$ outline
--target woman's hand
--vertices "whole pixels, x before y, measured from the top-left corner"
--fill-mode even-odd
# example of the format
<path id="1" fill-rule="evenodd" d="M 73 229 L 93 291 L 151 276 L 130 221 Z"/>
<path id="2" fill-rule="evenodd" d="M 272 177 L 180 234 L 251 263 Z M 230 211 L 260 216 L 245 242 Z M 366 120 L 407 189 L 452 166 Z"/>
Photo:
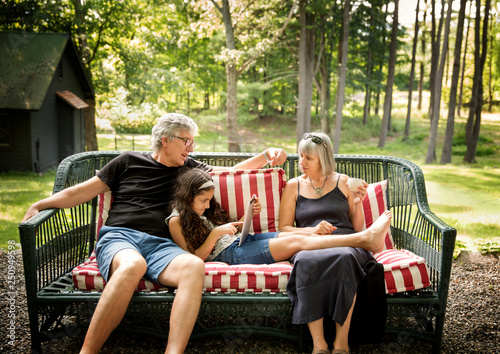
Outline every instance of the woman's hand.
<path id="1" fill-rule="evenodd" d="M 330 223 L 324 220 L 322 221 L 314 227 L 313 227 L 311 231 L 316 234 L 321 235 L 328 235 L 332 233 L 333 231 L 337 229 L 338 228 L 334 226 Z"/>
<path id="2" fill-rule="evenodd" d="M 359 185 L 356 190 L 352 191 L 353 197 L 353 202 L 356 204 L 361 203 L 364 199 L 366 197 L 367 193 L 368 184 L 365 182 L 362 183 L 364 184 Z"/>

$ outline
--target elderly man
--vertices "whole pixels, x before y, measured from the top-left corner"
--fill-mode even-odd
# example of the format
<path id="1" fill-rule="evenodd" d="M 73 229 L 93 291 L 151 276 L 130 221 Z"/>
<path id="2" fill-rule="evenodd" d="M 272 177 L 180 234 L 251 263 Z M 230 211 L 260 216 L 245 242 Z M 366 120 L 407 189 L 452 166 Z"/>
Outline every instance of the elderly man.
<path id="1" fill-rule="evenodd" d="M 139 280 L 144 277 L 164 286 L 176 287 L 177 291 L 170 316 L 170 330 L 166 353 L 181 353 L 185 350 L 199 311 L 204 280 L 204 264 L 202 260 L 178 247 L 171 239 L 164 220 L 178 173 L 189 168 L 200 168 L 208 171 L 231 168 L 212 167 L 193 159 L 188 155 L 197 146 L 194 137 L 198 129 L 195 122 L 187 116 L 171 113 L 161 117 L 153 128 L 151 142 L 152 154 L 126 152 L 114 159 L 98 172 L 97 176 L 33 204 L 25 214 L 23 221 L 48 208 L 69 208 L 88 201 L 100 194 L 111 190 L 113 195 L 113 205 L 105 226 L 101 229 L 96 247 L 96 255 L 100 270 L 107 283 L 92 318 L 81 352 L 86 353 L 97 353 L 123 317 Z M 286 158 L 286 153 L 281 149 L 268 149 L 262 153 L 240 163 L 231 169 L 249 169 L 260 168 L 268 163 L 272 166 L 282 164 Z"/>

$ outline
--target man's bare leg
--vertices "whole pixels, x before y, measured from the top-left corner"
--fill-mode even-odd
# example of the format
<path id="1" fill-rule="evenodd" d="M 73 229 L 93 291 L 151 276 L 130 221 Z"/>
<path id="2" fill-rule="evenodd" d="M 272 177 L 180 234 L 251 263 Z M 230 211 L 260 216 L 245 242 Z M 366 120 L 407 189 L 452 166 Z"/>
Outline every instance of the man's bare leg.
<path id="1" fill-rule="evenodd" d="M 142 256 L 134 250 L 130 249 L 125 249 L 117 253 L 113 259 L 110 270 L 110 278 L 100 298 L 94 313 L 80 353 L 98 353 L 101 348 L 111 333 L 118 325 L 121 321 L 126 311 L 132 296 L 137 285 L 146 272 L 146 262 Z"/>
<path id="2" fill-rule="evenodd" d="M 198 315 L 200 306 L 205 274 L 205 266 L 203 261 L 198 257 L 185 253 L 174 258 L 174 259 L 160 275 L 158 279 L 161 284 L 168 286 L 177 287 L 177 289 L 170 316 L 170 329 L 167 346 L 165 353 L 183 353 L 186 347 Z"/>

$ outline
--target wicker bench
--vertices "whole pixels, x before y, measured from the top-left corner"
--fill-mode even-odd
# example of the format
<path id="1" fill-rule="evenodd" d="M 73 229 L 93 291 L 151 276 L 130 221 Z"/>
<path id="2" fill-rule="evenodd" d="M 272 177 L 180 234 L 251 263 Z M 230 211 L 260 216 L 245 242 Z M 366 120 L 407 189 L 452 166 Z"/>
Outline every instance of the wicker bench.
<path id="1" fill-rule="evenodd" d="M 386 333 L 401 334 L 432 343 L 434 353 L 440 350 L 456 230 L 447 225 L 432 213 L 428 207 L 423 174 L 418 166 L 404 159 L 380 156 L 336 155 L 337 171 L 355 177 L 363 178 L 369 183 L 387 180 L 386 201 L 394 215 L 391 227 L 392 238 L 396 248 L 406 250 L 425 259 L 430 285 L 418 290 L 397 292 L 387 295 L 388 311 Z M 75 287 L 72 271 L 88 259 L 94 249 L 96 226 L 99 222 L 99 203 L 96 199 L 68 210 L 46 210 L 19 226 L 23 255 L 31 336 L 33 349 L 40 351 L 42 342 L 63 336 L 77 334 L 87 327 L 101 293 L 95 290 L 82 290 Z M 297 342 L 298 349 L 302 350 L 308 327 L 291 325 L 291 305 L 286 293 L 278 289 L 263 289 L 259 291 L 204 291 L 199 316 L 191 338 L 222 336 L 228 338 L 262 334 L 283 338 Z M 118 329 L 131 332 L 163 337 L 168 336 L 168 320 L 176 289 L 153 289 L 153 291 L 138 291 L 133 296 L 126 315 Z M 93 177 L 97 171 L 121 152 L 88 152 L 72 155 L 60 163 L 55 180 L 54 193 Z M 231 166 L 247 158 L 253 154 L 197 153 L 192 156 L 211 165 Z M 298 156 L 291 153 L 283 167 L 288 179 L 298 175 Z"/>

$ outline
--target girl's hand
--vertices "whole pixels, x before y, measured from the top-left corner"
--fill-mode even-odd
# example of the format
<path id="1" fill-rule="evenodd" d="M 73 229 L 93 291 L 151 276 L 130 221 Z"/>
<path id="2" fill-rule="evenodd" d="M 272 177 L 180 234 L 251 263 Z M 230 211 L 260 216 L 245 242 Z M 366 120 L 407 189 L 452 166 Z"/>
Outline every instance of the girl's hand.
<path id="1" fill-rule="evenodd" d="M 337 229 L 338 228 L 334 226 L 328 222 L 324 220 L 322 221 L 314 227 L 313 227 L 311 231 L 316 234 L 321 235 L 328 235 L 332 233 L 333 231 Z"/>
<path id="2" fill-rule="evenodd" d="M 261 205 L 259 197 L 256 197 L 255 200 L 255 202 L 252 207 L 253 209 L 253 216 L 255 216 L 259 214 L 262 210 L 262 205 Z"/>
<path id="3" fill-rule="evenodd" d="M 229 235 L 233 235 L 237 233 L 240 227 L 240 230 L 244 222 L 231 222 L 233 223 L 229 223 L 221 225 L 213 229 L 216 231 L 220 233 L 220 235 L 229 234 Z"/>
<path id="4" fill-rule="evenodd" d="M 353 197 L 353 201 L 355 204 L 360 203 L 363 201 L 367 194 L 367 192 L 368 184 L 365 182 L 362 183 L 364 184 L 359 185 L 356 190 L 352 191 Z"/>

